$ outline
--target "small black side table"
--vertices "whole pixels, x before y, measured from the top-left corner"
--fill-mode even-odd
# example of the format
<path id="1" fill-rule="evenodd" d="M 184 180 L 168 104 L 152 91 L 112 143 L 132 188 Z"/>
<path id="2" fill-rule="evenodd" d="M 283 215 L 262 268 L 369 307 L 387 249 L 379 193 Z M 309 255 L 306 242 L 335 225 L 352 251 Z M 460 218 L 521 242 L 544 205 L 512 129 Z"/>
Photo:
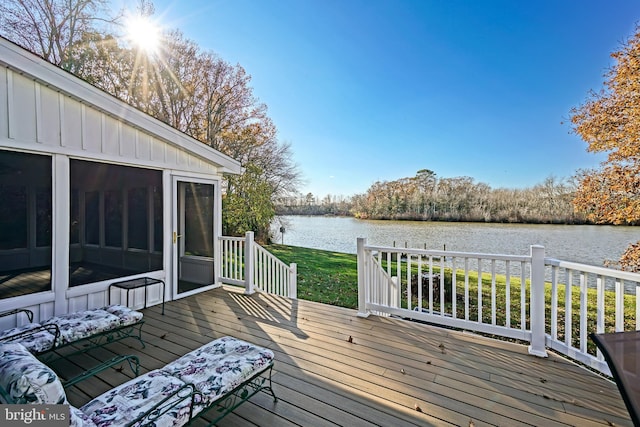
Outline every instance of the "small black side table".
<path id="1" fill-rule="evenodd" d="M 147 277 L 142 277 L 138 278 L 111 283 L 108 290 L 109 294 L 108 299 L 111 305 L 111 295 L 112 287 L 126 290 L 126 304 L 128 307 L 129 301 L 129 291 L 144 287 L 144 308 L 147 308 L 147 290 L 148 286 L 157 284 L 161 285 L 162 291 L 162 315 L 165 315 L 165 284 L 163 280 Z"/>

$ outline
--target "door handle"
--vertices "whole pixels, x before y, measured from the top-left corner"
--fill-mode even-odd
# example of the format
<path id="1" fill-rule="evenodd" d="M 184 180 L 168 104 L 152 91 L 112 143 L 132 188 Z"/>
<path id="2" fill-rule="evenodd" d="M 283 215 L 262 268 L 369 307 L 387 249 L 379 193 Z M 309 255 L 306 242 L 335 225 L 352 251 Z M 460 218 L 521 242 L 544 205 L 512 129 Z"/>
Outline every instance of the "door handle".
<path id="1" fill-rule="evenodd" d="M 177 243 L 177 239 L 181 237 L 182 237 L 182 235 L 178 235 L 177 232 L 174 231 L 173 234 L 173 242 L 174 244 Z"/>

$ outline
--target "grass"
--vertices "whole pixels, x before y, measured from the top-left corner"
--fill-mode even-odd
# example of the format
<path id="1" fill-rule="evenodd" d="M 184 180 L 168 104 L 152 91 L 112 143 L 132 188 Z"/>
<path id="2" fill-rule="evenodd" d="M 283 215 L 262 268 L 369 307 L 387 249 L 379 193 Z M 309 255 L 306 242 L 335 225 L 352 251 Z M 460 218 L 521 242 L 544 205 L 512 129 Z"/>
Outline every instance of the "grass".
<path id="1" fill-rule="evenodd" d="M 298 298 L 355 309 L 358 303 L 357 274 L 357 259 L 355 255 L 293 246 L 274 244 L 265 247 L 286 264 L 296 263 L 298 270 Z M 507 313 L 506 276 L 497 276 L 495 280 L 496 294 L 496 318 L 492 320 L 491 299 L 492 280 L 490 274 L 483 274 L 481 282 L 483 306 L 482 317 L 483 322 L 518 327 L 522 324 L 520 301 L 520 295 L 522 288 L 519 277 L 512 277 L 510 283 L 510 309 Z M 572 344 L 578 347 L 580 338 L 579 319 L 581 301 L 578 289 L 574 287 L 571 304 L 572 309 L 571 328 Z M 478 274 L 470 271 L 468 280 L 469 284 L 469 320 L 478 321 L 477 301 L 478 297 Z M 615 323 L 615 293 L 605 291 L 605 331 L 613 332 Z M 635 329 L 635 298 L 631 295 L 625 295 L 624 306 L 625 330 Z M 565 340 L 565 297 L 564 286 L 558 291 L 558 339 Z M 457 297 L 456 311 L 459 318 L 464 318 L 464 273 L 459 272 L 456 276 Z M 546 283 L 545 290 L 547 330 L 550 331 L 552 284 Z M 596 331 L 596 312 L 595 308 L 589 311 L 587 319 L 587 332 Z M 596 289 L 588 289 L 587 293 L 588 307 L 596 307 Z M 445 269 L 444 276 L 445 287 L 451 288 L 452 270 Z M 452 302 L 450 297 L 443 307 L 445 312 L 452 312 Z M 528 281 L 524 287 L 527 303 L 530 290 Z M 402 273 L 402 281 L 406 288 L 406 264 Z M 596 349 L 589 339 L 589 351 L 593 353 Z M 439 311 L 441 307 L 439 302 L 435 302 L 433 309 Z M 417 299 L 413 298 L 412 306 L 417 306 Z M 401 304 L 406 307 L 406 296 Z M 434 272 L 439 274 L 439 268 L 435 267 Z"/>
<path id="2" fill-rule="evenodd" d="M 264 247 L 286 264 L 297 263 L 297 284 L 298 298 L 313 301 L 344 307 L 356 309 L 358 302 L 357 275 L 357 260 L 356 255 L 292 246 L 276 244 L 272 244 Z"/>

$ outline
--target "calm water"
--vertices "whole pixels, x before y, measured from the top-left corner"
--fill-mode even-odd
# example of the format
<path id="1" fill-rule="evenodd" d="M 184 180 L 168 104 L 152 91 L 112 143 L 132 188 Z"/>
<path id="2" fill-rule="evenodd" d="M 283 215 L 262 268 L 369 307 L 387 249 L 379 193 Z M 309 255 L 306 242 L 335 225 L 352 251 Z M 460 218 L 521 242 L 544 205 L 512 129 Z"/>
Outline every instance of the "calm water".
<path id="1" fill-rule="evenodd" d="M 291 245 L 356 254 L 356 238 L 365 236 L 368 244 L 386 246 L 407 246 L 412 248 L 441 249 L 469 252 L 528 255 L 530 245 L 537 244 L 544 246 L 546 256 L 563 260 L 602 266 L 606 259 L 617 260 L 629 244 L 640 240 L 640 227 L 626 227 L 579 225 L 538 225 L 394 221 L 357 220 L 353 218 L 310 216 L 282 216 L 275 219 L 273 227 L 276 242 Z M 285 228 L 284 237 L 278 230 L 282 224 Z"/>

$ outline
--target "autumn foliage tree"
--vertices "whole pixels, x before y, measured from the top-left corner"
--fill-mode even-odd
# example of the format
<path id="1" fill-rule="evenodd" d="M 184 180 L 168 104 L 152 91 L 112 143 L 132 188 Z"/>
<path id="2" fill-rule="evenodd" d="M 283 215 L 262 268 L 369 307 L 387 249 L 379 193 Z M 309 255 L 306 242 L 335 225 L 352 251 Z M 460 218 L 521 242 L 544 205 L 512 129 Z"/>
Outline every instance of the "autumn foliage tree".
<path id="1" fill-rule="evenodd" d="M 581 223 L 585 221 L 584 216 L 573 212 L 571 201 L 575 188 L 572 183 L 565 180 L 549 177 L 542 183 L 526 189 L 491 188 L 487 183 L 476 182 L 472 177 L 438 178 L 434 172 L 428 169 L 421 169 L 416 176 L 390 181 L 376 182 L 363 194 L 353 196 L 351 212 L 355 217 L 373 219 L 466 221 L 528 223 L 561 223 L 566 224 Z"/>
<path id="2" fill-rule="evenodd" d="M 115 18 L 106 19 L 102 13 L 107 8 L 108 0 L 3 0 L 0 4 L 0 31 L 3 35 L 47 60 L 69 71 L 74 72 L 73 50 L 80 44 L 85 35 L 94 31 L 100 24 Z"/>
<path id="3" fill-rule="evenodd" d="M 587 151 L 607 153 L 607 157 L 599 169 L 581 171 L 578 176 L 579 186 L 574 199 L 575 208 L 587 213 L 589 219 L 597 223 L 606 223 L 636 225 L 640 223 L 640 26 L 634 35 L 622 45 L 621 49 L 611 54 L 616 62 L 605 75 L 604 87 L 598 92 L 590 92 L 584 104 L 571 110 L 571 120 L 574 132 L 588 144 Z M 627 249 L 619 261 L 621 268 L 632 271 L 640 271 L 640 241 Z"/>

